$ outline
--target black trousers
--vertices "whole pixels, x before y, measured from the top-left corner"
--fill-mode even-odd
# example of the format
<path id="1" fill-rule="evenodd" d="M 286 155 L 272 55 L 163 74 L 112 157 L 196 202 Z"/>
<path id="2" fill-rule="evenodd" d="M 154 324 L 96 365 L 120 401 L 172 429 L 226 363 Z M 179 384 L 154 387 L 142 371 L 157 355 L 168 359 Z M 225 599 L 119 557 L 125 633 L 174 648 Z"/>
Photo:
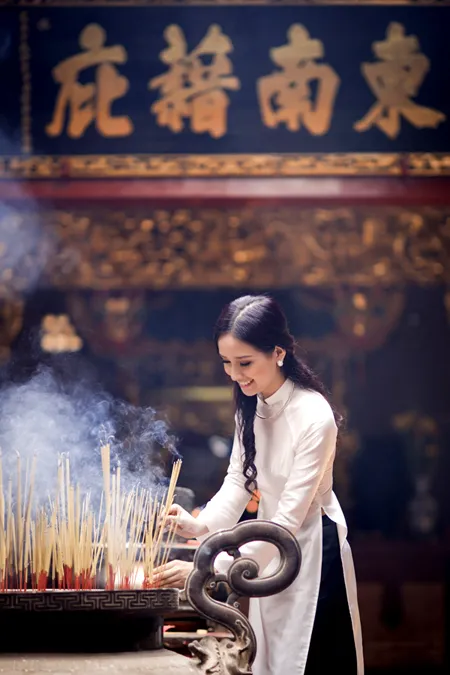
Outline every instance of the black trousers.
<path id="1" fill-rule="evenodd" d="M 323 553 L 321 579 L 317 608 L 305 672 L 305 675 L 330 675 L 335 672 L 344 675 L 356 675 L 357 671 L 355 646 L 350 614 L 348 604 L 343 573 L 338 535 L 336 524 L 324 515 L 322 519 L 323 531 Z"/>

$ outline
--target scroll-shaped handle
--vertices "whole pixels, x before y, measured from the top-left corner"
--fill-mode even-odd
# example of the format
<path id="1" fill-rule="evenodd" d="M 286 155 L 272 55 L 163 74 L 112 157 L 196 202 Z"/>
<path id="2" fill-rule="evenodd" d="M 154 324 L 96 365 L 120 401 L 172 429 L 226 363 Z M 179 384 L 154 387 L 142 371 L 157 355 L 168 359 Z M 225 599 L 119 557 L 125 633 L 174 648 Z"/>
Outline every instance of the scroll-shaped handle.
<path id="1" fill-rule="evenodd" d="M 194 609 L 203 616 L 228 628 L 235 637 L 232 645 L 228 639 L 226 649 L 220 649 L 220 642 L 208 637 L 191 645 L 191 652 L 201 660 L 197 667 L 203 672 L 207 672 L 205 663 L 211 668 L 211 659 L 222 653 L 224 661 L 217 672 L 226 674 L 237 673 L 251 673 L 250 667 L 254 660 L 256 651 L 256 638 L 247 618 L 240 612 L 236 601 L 239 596 L 252 597 L 264 597 L 276 594 L 288 588 L 298 575 L 301 564 L 301 551 L 296 539 L 286 528 L 269 521 L 258 520 L 241 523 L 232 528 L 220 531 L 210 536 L 201 545 L 194 556 L 194 567 L 187 581 L 186 592 L 188 600 Z M 259 566 L 253 559 L 241 557 L 239 547 L 254 541 L 265 541 L 277 547 L 280 557 L 279 565 L 274 573 L 264 578 L 258 578 Z M 226 603 L 213 599 L 208 592 L 220 580 L 226 580 L 232 590 L 232 594 Z M 234 558 L 226 576 L 216 574 L 213 563 L 220 552 L 226 552 Z"/>

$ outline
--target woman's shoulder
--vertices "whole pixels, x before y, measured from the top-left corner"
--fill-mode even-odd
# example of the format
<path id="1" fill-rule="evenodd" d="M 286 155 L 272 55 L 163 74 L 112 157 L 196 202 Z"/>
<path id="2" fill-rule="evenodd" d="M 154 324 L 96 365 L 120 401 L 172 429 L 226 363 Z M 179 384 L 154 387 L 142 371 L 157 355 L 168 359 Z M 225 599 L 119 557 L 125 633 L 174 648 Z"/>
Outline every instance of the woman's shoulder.
<path id="1" fill-rule="evenodd" d="M 321 423 L 325 424 L 330 423 L 335 423 L 334 413 L 328 401 L 321 393 L 296 386 L 295 388 L 290 407 L 292 412 L 298 420 L 302 420 L 307 424 Z"/>

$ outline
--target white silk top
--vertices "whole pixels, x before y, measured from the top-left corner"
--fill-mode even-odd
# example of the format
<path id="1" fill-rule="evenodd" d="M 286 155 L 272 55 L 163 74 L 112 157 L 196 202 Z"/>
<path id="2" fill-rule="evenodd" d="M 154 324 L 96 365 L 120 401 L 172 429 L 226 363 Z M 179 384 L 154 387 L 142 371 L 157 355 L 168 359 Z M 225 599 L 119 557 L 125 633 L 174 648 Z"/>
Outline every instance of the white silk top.
<path id="1" fill-rule="evenodd" d="M 335 458 L 337 430 L 331 407 L 322 395 L 295 386 L 287 379 L 277 392 L 266 400 L 258 399 L 257 410 L 262 419 L 256 415 L 254 426 L 255 431 L 257 480 L 260 497 L 258 517 L 275 522 L 289 529 L 298 540 L 302 553 L 302 563 L 299 575 L 290 587 L 275 596 L 251 599 L 249 617 L 257 638 L 257 653 L 253 668 L 254 675 L 303 675 L 305 668 L 315 615 L 321 575 L 322 549 L 322 510 L 337 524 L 344 574 L 357 654 L 358 675 L 364 674 L 361 631 L 355 575 L 351 551 L 347 539 L 347 528 L 344 515 L 333 490 L 333 463 Z M 236 432 L 228 470 L 222 487 L 197 518 L 208 527 L 209 533 L 234 526 L 239 520 L 249 500 L 242 468 L 243 447 Z M 278 565 L 278 553 L 274 546 L 265 542 L 253 542 L 240 548 L 241 555 L 257 561 L 262 577 L 274 571 Z M 225 573 L 233 559 L 225 553 L 218 556 L 215 564 L 218 569 Z"/>

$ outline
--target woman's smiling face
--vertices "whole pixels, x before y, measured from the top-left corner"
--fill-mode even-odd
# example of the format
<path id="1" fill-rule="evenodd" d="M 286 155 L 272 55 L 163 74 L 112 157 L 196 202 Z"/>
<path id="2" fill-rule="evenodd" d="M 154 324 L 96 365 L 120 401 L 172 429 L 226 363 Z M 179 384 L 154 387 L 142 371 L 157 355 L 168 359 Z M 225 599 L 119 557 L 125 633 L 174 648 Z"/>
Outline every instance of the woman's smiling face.
<path id="1" fill-rule="evenodd" d="M 253 396 L 259 394 L 266 398 L 275 393 L 284 381 L 284 377 L 277 364 L 277 360 L 283 356 L 283 351 L 276 348 L 269 354 L 256 349 L 249 344 L 239 340 L 231 334 L 225 334 L 218 341 L 218 350 L 223 362 L 226 374 L 239 385 L 243 393 L 249 396 Z"/>

